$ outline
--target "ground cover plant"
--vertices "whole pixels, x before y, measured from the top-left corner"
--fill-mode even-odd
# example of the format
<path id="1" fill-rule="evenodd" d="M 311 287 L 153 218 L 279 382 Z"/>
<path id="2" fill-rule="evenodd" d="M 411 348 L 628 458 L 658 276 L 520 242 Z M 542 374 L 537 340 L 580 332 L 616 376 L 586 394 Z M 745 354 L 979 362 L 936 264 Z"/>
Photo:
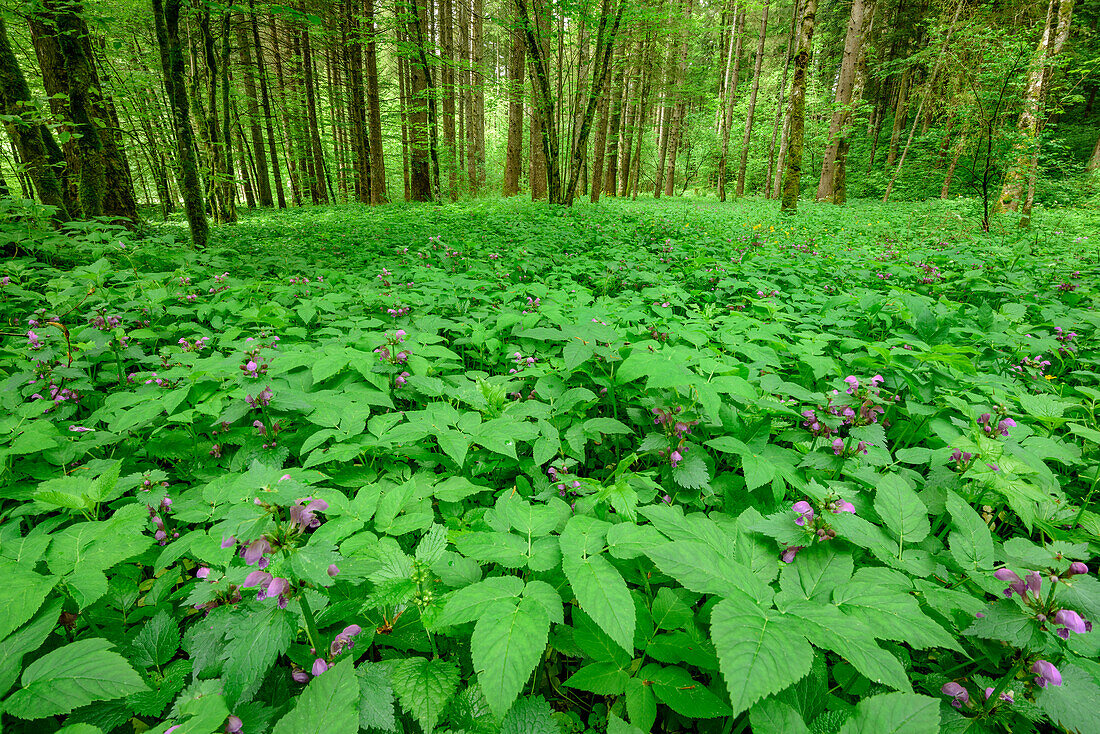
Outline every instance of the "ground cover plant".
<path id="1" fill-rule="evenodd" d="M 214 231 L 209 251 L 178 250 L 169 226 L 146 237 L 102 225 L 55 232 L 25 212 L 6 221 L 0 275 L 0 566 L 0 716 L 4 731 L 89 733 L 496 732 L 523 734 L 599 732 L 1100 732 L 1100 583 L 1098 579 L 1100 454 L 1096 221 L 1087 213 L 1037 212 L 1027 236 L 977 232 L 968 204 L 850 204 L 783 219 L 760 203 L 621 202 L 563 210 L 505 200 L 439 207 L 339 207 L 265 213 Z"/>

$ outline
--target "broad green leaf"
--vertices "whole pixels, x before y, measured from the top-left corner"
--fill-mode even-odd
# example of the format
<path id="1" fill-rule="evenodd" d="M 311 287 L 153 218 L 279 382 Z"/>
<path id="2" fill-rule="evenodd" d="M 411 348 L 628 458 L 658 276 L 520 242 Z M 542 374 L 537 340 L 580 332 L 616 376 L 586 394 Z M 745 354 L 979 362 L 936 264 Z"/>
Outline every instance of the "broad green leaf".
<path id="1" fill-rule="evenodd" d="M 946 502 L 946 508 L 952 519 L 953 529 L 950 534 L 949 541 L 951 554 L 966 572 L 986 571 L 992 568 L 994 557 L 994 549 L 992 537 L 988 527 L 975 510 L 955 493 L 948 491 Z"/>
<path id="2" fill-rule="evenodd" d="M 784 565 L 780 573 L 780 587 L 786 593 L 796 598 L 809 599 L 830 594 L 834 588 L 850 581 L 854 568 L 854 562 L 850 553 L 838 551 L 834 544 L 819 543 L 798 552 L 796 562 Z"/>
<path id="3" fill-rule="evenodd" d="M 551 706 L 540 696 L 519 698 L 505 716 L 501 724 L 500 734 L 561 734 L 560 727 L 553 718 Z"/>
<path id="4" fill-rule="evenodd" d="M 634 602 L 621 575 L 603 555 L 591 555 L 584 558 L 572 555 L 564 555 L 562 564 L 564 572 L 581 607 L 600 627 L 607 634 L 627 652 L 632 652 L 636 617 Z"/>
<path id="5" fill-rule="evenodd" d="M 763 609 L 754 602 L 740 597 L 727 598 L 714 607 L 711 616 L 711 638 L 717 651 L 723 676 L 729 692 L 732 714 L 736 715 L 752 706 L 756 702 L 785 688 L 809 673 L 813 651 L 800 630 L 798 622 L 787 618 L 778 611 Z"/>
<path id="6" fill-rule="evenodd" d="M 498 602 L 516 598 L 522 593 L 524 586 L 522 579 L 514 576 L 501 576 L 489 578 L 462 588 L 453 593 L 447 601 L 442 613 L 436 621 L 436 625 L 442 627 L 474 621 L 481 617 L 487 610 Z"/>
<path id="7" fill-rule="evenodd" d="M 352 659 L 348 657 L 319 676 L 312 678 L 301 695 L 297 697 L 294 708 L 280 719 L 271 734 L 298 734 L 304 732 L 323 732 L 327 734 L 359 734 L 359 700 L 360 690 Z"/>
<path id="8" fill-rule="evenodd" d="M 497 563 L 507 568 L 519 568 L 526 565 L 528 545 L 526 540 L 512 533 L 471 531 L 458 534 L 452 539 L 456 548 L 463 556 L 479 561 Z"/>
<path id="9" fill-rule="evenodd" d="M 502 718 L 518 696 L 540 660 L 546 647 L 550 623 L 545 608 L 535 599 L 528 597 L 520 600 L 518 604 L 500 602 L 489 609 L 476 623 L 470 645 L 473 665 L 486 700 L 498 719 Z"/>
<path id="10" fill-rule="evenodd" d="M 982 616 L 978 617 L 963 631 L 964 635 L 985 639 L 998 640 L 1020 649 L 1027 650 L 1041 649 L 1047 639 L 1035 618 L 1035 614 L 1023 608 L 1013 599 L 1000 599 L 982 608 Z"/>
<path id="11" fill-rule="evenodd" d="M 909 544 L 920 542 L 930 533 L 927 508 L 916 493 L 905 480 L 896 475 L 883 475 L 880 481 L 874 502 L 875 509 L 884 523 L 894 534 L 898 538 Z"/>
<path id="12" fill-rule="evenodd" d="M 876 638 L 903 642 L 915 648 L 942 647 L 962 652 L 955 639 L 921 610 L 915 598 L 909 594 L 886 586 L 854 580 L 834 590 L 832 599 L 844 613 L 861 621 L 872 631 Z"/>
<path id="13" fill-rule="evenodd" d="M 226 699 L 232 706 L 249 701 L 258 690 L 265 674 L 275 661 L 288 647 L 293 638 L 296 626 L 291 620 L 289 612 L 278 609 L 275 604 L 270 603 L 264 610 L 252 612 L 242 611 L 234 616 L 228 627 L 224 652 L 224 692 Z"/>
<path id="14" fill-rule="evenodd" d="M 857 705 L 855 713 L 840 729 L 838 734 L 928 734 L 939 731 L 940 723 L 940 703 L 936 698 L 910 693 L 887 693 L 865 699 Z"/>
<path id="15" fill-rule="evenodd" d="M 147 621 L 134 639 L 133 646 L 135 662 L 144 667 L 160 666 L 165 664 L 174 656 L 180 645 L 180 633 L 176 622 L 166 611 L 162 610 L 156 615 Z"/>
<path id="16" fill-rule="evenodd" d="M 390 667 L 383 663 L 364 662 L 356 670 L 359 682 L 359 724 L 362 729 L 374 728 L 389 732 L 396 731 L 396 722 L 394 704 L 394 694 L 390 678 Z"/>
<path id="17" fill-rule="evenodd" d="M 122 656 L 110 650 L 111 644 L 101 637 L 72 643 L 48 653 L 32 663 L 22 672 L 21 686 L 4 701 L 4 712 L 22 719 L 36 719 L 65 714 L 81 706 L 97 701 L 110 700 L 148 689 L 141 678 Z"/>
<path id="18" fill-rule="evenodd" d="M 44 643 L 51 631 L 56 628 L 63 601 L 57 598 L 43 606 L 31 620 L 2 640 L 0 640 L 0 698 L 6 693 L 18 677 L 24 655 L 37 649 Z"/>
<path id="19" fill-rule="evenodd" d="M 604 662 L 595 662 L 582 667 L 564 681 L 564 685 L 581 690 L 608 696 L 624 694 L 629 676 L 627 671 L 612 663 Z"/>
<path id="20" fill-rule="evenodd" d="M 459 672 L 454 663 L 439 659 L 430 659 L 422 657 L 411 657 L 399 661 L 394 665 L 391 676 L 393 688 L 403 708 L 419 722 L 425 734 L 432 732 L 444 709 L 454 695 L 459 679 Z"/>
<path id="21" fill-rule="evenodd" d="M 628 717 L 631 723 L 646 732 L 652 731 L 656 720 L 657 712 L 657 706 L 656 697 L 651 686 L 638 677 L 632 677 L 626 684 L 625 704 Z"/>
<path id="22" fill-rule="evenodd" d="M 771 599 L 771 588 L 754 575 L 750 570 L 738 563 L 720 555 L 712 548 L 700 542 L 685 540 L 678 540 L 646 549 L 646 554 L 662 572 L 673 578 L 686 588 L 697 593 L 707 593 L 727 597 L 739 596 L 746 599 L 755 598 L 767 601 Z"/>
<path id="23" fill-rule="evenodd" d="M 7 561 L 0 561 L 0 576 L 5 580 L 0 589 L 0 609 L 4 610 L 0 617 L 0 639 L 5 637 L 33 616 L 57 581 L 57 577 L 49 577 L 36 573 L 27 566 Z"/>
<path id="24" fill-rule="evenodd" d="M 607 734 L 646 734 L 643 730 L 631 723 L 627 723 L 617 716 L 611 713 L 608 717 Z"/>
<path id="25" fill-rule="evenodd" d="M 1077 665 L 1063 665 L 1059 668 L 1062 678 L 1062 686 L 1048 686 L 1038 690 L 1037 702 L 1039 706 L 1061 730 L 1090 734 L 1100 733 L 1100 682 L 1092 675 Z"/>
<path id="26" fill-rule="evenodd" d="M 767 698 L 752 706 L 749 713 L 752 734 L 809 734 L 809 729 L 800 715 L 791 705 L 775 698 Z"/>
<path id="27" fill-rule="evenodd" d="M 679 714 L 691 718 L 714 718 L 730 715 L 730 708 L 701 682 L 692 678 L 688 671 L 678 666 L 661 667 L 653 665 L 644 667 L 641 675 L 652 682 L 652 686 L 657 699 Z"/>

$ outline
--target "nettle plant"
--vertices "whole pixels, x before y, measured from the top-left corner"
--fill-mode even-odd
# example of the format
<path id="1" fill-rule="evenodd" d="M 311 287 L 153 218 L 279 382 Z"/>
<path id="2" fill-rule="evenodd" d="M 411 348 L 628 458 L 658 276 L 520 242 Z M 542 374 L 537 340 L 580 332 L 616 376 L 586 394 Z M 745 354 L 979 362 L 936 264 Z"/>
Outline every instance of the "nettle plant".
<path id="1" fill-rule="evenodd" d="M 258 274 L 241 278 L 225 260 L 156 273 L 99 262 L 64 273 L 28 263 L 8 266 L 0 295 L 7 325 L 0 351 L 1 513 L 0 713 L 6 731 L 292 734 L 299 732 L 666 732 L 1098 731 L 1100 586 L 1097 571 L 1098 403 L 1093 313 L 1054 297 L 1028 270 L 1010 270 L 1013 292 L 996 273 L 970 268 L 963 249 L 913 248 L 865 235 L 853 249 L 782 232 L 773 241 L 715 238 L 711 219 L 626 225 L 610 213 L 581 211 L 514 233 L 522 246 L 478 256 L 478 232 L 424 236 L 400 218 L 362 275 L 279 253 L 254 259 Z M 1019 354 L 1059 354 L 1041 377 L 1011 368 Z"/>

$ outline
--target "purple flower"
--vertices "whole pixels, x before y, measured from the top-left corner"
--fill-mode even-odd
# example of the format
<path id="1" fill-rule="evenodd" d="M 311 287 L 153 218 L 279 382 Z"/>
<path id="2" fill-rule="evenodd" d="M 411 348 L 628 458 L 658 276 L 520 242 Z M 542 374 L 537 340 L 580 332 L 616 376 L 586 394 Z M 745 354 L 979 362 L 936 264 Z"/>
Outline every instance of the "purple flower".
<path id="1" fill-rule="evenodd" d="M 844 382 L 848 384 L 849 386 L 847 393 L 852 394 L 859 386 L 859 380 L 855 377 L 850 375 L 844 379 Z"/>
<path id="2" fill-rule="evenodd" d="M 1088 574 L 1088 568 L 1086 564 L 1080 561 L 1072 562 L 1066 574 L 1066 577 L 1079 574 Z"/>
<path id="3" fill-rule="evenodd" d="M 1037 599 L 1040 595 L 1042 582 L 1042 578 L 1038 571 L 1031 571 L 1025 578 L 1027 590 L 1031 592 Z"/>
<path id="4" fill-rule="evenodd" d="M 1022 598 L 1027 588 L 1025 582 L 1014 572 L 1007 568 L 1000 568 L 995 571 L 994 575 L 998 580 L 1010 582 L 1009 587 L 1004 590 L 1005 597 L 1011 597 L 1014 592 L 1020 594 Z"/>
<path id="5" fill-rule="evenodd" d="M 999 699 L 1005 701 L 1009 703 L 1014 703 L 1014 698 L 1010 692 L 1003 692 L 999 695 Z M 985 698 L 988 700 L 993 693 L 995 689 L 992 687 L 987 687 L 984 691 Z"/>
<path id="6" fill-rule="evenodd" d="M 674 469 L 678 464 L 683 458 L 681 452 L 677 449 L 678 450 L 673 450 L 669 457 L 671 465 Z"/>
<path id="7" fill-rule="evenodd" d="M 318 676 L 324 673 L 329 667 L 325 660 L 317 657 L 312 665 L 311 672 L 314 677 Z"/>
<path id="8" fill-rule="evenodd" d="M 789 546 L 784 551 L 782 555 L 782 561 L 785 563 L 792 563 L 796 555 L 805 546 Z"/>
<path id="9" fill-rule="evenodd" d="M 844 450 L 844 440 L 840 438 L 835 438 L 832 443 L 834 455 L 840 456 Z"/>
<path id="10" fill-rule="evenodd" d="M 196 572 L 196 578 L 203 579 L 208 578 L 210 573 L 210 569 L 206 567 L 200 567 Z"/>
<path id="11" fill-rule="evenodd" d="M 300 683 L 305 683 L 309 681 L 310 675 L 306 671 L 299 669 L 294 669 L 291 676 L 294 681 Z"/>
<path id="12" fill-rule="evenodd" d="M 226 734 L 239 734 L 243 728 L 243 723 L 241 719 L 234 715 L 230 715 L 227 720 L 225 730 Z"/>
<path id="13" fill-rule="evenodd" d="M 833 514 L 836 514 L 842 512 L 847 512 L 855 515 L 855 508 L 853 504 L 844 500 L 837 500 L 834 504 Z"/>
<path id="14" fill-rule="evenodd" d="M 1005 418 L 998 423 L 998 429 L 1002 436 L 1009 436 L 1008 428 L 1016 427 L 1017 423 L 1011 418 Z"/>
<path id="15" fill-rule="evenodd" d="M 245 549 L 243 553 L 243 559 L 247 565 L 255 565 L 266 553 L 270 552 L 271 548 L 267 539 L 263 537 L 251 542 Z"/>
<path id="16" fill-rule="evenodd" d="M 662 502 L 665 504 L 671 504 L 672 500 L 671 496 L 668 494 L 664 494 L 662 497 Z"/>
<path id="17" fill-rule="evenodd" d="M 952 697 L 951 705 L 958 709 L 964 704 L 969 702 L 969 694 L 966 688 L 957 683 L 952 681 L 943 685 L 940 692 L 948 696 Z"/>
<path id="18" fill-rule="evenodd" d="M 1077 612 L 1066 609 L 1062 609 L 1057 612 L 1054 617 L 1054 623 L 1063 626 L 1058 631 L 1059 636 L 1064 639 L 1068 639 L 1070 631 L 1081 635 L 1086 632 L 1086 622 Z"/>
<path id="19" fill-rule="evenodd" d="M 327 572 L 330 577 L 335 577 L 340 571 L 338 567 L 334 564 L 332 564 L 328 567 Z"/>
<path id="20" fill-rule="evenodd" d="M 805 526 L 807 522 L 813 521 L 814 515 L 814 511 L 812 507 L 806 500 L 795 502 L 791 509 L 800 515 L 795 521 L 796 525 L 801 526 Z"/>
<path id="21" fill-rule="evenodd" d="M 260 586 L 266 587 L 272 580 L 272 575 L 264 571 L 258 570 L 249 573 L 245 578 L 241 588 L 250 588 Z"/>
<path id="22" fill-rule="evenodd" d="M 225 549 L 230 548 L 236 545 L 237 542 L 234 536 L 229 536 L 224 538 L 222 542 L 220 548 Z"/>
<path id="23" fill-rule="evenodd" d="M 267 596 L 277 596 L 285 594 L 289 587 L 289 583 L 287 579 L 282 577 L 274 577 L 268 585 L 266 590 Z"/>
<path id="24" fill-rule="evenodd" d="M 1034 681 L 1039 687 L 1044 688 L 1050 685 L 1059 686 L 1063 683 L 1060 673 L 1054 665 L 1047 661 L 1043 660 L 1037 660 L 1031 667 L 1031 672 L 1038 674 Z"/>
<path id="25" fill-rule="evenodd" d="M 872 387 L 876 387 L 884 381 L 883 375 L 877 374 L 871 378 L 870 382 L 871 382 Z"/>

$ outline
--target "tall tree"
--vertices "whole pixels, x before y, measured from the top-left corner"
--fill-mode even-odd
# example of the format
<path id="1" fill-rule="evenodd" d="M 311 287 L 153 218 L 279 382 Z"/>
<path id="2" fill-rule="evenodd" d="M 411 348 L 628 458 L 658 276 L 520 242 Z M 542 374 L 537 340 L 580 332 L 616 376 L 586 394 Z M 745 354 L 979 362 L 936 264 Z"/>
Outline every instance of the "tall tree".
<path id="1" fill-rule="evenodd" d="M 755 60 L 753 81 L 745 124 L 745 128 L 737 177 L 736 193 L 738 197 L 743 196 L 747 169 L 748 154 L 761 75 L 769 11 L 769 0 L 764 0 L 758 43 L 755 55 Z"/>
<path id="2" fill-rule="evenodd" d="M 508 67 L 508 126 L 503 191 L 504 197 L 513 196 L 519 193 L 519 184 L 522 165 L 524 97 L 523 93 L 526 64 L 525 54 L 526 48 L 522 30 L 518 20 L 514 20 L 509 34 L 511 39 Z"/>
<path id="3" fill-rule="evenodd" d="M 0 111 L 9 118 L 5 123 L 13 144 L 35 187 L 42 203 L 55 208 L 54 220 L 67 221 L 70 217 L 61 181 L 56 172 L 62 161 L 61 153 L 49 129 L 43 122 L 33 102 L 29 88 L 10 43 L 4 19 L 0 16 Z"/>
<path id="4" fill-rule="evenodd" d="M 740 62 L 744 27 L 746 20 L 746 11 L 743 7 L 738 12 L 735 5 L 735 24 L 730 37 L 730 56 L 725 106 L 722 116 L 721 131 L 721 149 L 718 166 L 718 193 L 720 201 L 726 201 L 727 166 L 728 150 L 734 110 L 737 100 L 736 93 L 739 81 Z"/>
<path id="5" fill-rule="evenodd" d="M 184 61 L 179 29 L 179 20 L 181 0 L 152 0 L 154 24 L 160 55 L 166 90 L 172 108 L 183 198 L 193 244 L 198 248 L 204 248 L 207 243 L 209 230 L 198 172 L 198 166 L 193 132 L 191 127 L 189 103 L 184 77 Z"/>
<path id="6" fill-rule="evenodd" d="M 255 174 L 258 202 L 261 207 L 272 207 L 274 203 L 269 174 L 267 153 L 265 149 L 261 120 L 259 99 L 257 95 L 250 44 L 244 25 L 237 25 L 238 51 L 241 64 L 240 71 L 244 84 L 252 148 L 255 161 Z M 261 79 L 261 84 L 266 86 L 266 80 Z M 257 60 L 262 69 L 262 59 Z"/>
<path id="7" fill-rule="evenodd" d="M 278 154 L 278 146 L 275 133 L 275 120 L 270 103 L 268 79 L 265 69 L 264 52 L 259 33 L 258 20 L 254 5 L 254 0 L 249 0 L 249 19 L 253 43 L 256 53 L 257 74 L 259 82 L 262 106 L 272 170 L 273 186 L 279 208 L 287 208 Z"/>
<path id="8" fill-rule="evenodd" d="M 802 169 L 805 116 L 806 76 L 812 49 L 812 43 L 817 5 L 817 0 L 805 0 L 800 26 L 797 50 L 795 55 L 788 117 L 790 130 L 786 156 L 782 193 L 781 210 L 785 213 L 795 213 L 797 207 Z"/>
<path id="9" fill-rule="evenodd" d="M 865 13 L 873 12 L 873 0 L 869 4 L 863 0 L 853 0 L 846 31 L 843 53 L 837 79 L 833 112 L 829 130 L 828 143 L 823 159 L 816 197 L 818 201 L 838 203 L 836 195 L 837 169 L 844 165 L 849 125 L 852 115 L 851 107 L 855 85 L 856 72 L 863 39 L 861 33 L 864 28 Z"/>
<path id="10" fill-rule="evenodd" d="M 354 192 L 356 202 L 371 204 L 371 188 L 369 147 L 367 133 L 367 120 L 365 92 L 362 68 L 362 39 L 355 0 L 344 0 L 344 22 L 348 40 L 345 49 L 349 98 L 348 111 L 350 119 L 350 145 L 352 153 L 352 168 L 354 175 Z"/>
<path id="11" fill-rule="evenodd" d="M 787 88 L 787 80 L 790 62 L 797 39 L 799 12 L 802 8 L 801 0 L 796 0 L 792 13 L 791 21 L 788 33 L 782 75 L 777 90 L 776 112 L 768 155 L 768 166 L 765 177 L 765 194 L 767 198 L 779 198 L 782 170 L 785 162 L 787 131 L 784 101 Z M 776 154 L 776 142 L 781 136 L 777 160 Z"/>
<path id="12" fill-rule="evenodd" d="M 365 71 L 367 86 L 367 106 L 371 176 L 371 203 L 375 205 L 388 202 L 381 130 L 381 107 L 378 76 L 376 39 L 377 35 L 374 0 L 365 0 L 363 21 L 368 37 L 365 49 Z"/>

